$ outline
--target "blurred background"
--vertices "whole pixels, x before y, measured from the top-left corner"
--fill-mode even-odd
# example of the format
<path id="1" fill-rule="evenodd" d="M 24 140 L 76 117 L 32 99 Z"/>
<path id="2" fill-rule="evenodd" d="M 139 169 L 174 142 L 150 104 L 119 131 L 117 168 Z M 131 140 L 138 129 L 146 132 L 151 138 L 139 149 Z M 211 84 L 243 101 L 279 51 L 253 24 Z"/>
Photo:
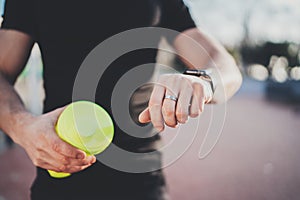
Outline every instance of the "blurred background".
<path id="1" fill-rule="evenodd" d="M 190 7 L 191 13 L 199 28 L 214 36 L 225 45 L 228 50 L 235 58 L 244 76 L 244 81 L 240 90 L 226 105 L 226 116 L 221 136 L 213 150 L 207 157 L 200 159 L 199 154 L 200 148 L 210 121 L 209 113 L 211 106 L 206 109 L 199 119 L 193 120 L 180 128 L 188 134 L 198 128 L 198 135 L 186 152 L 175 162 L 164 169 L 166 176 L 171 199 L 178 200 L 186 199 L 193 200 L 242 200 L 296 200 L 300 199 L 300 62 L 300 0 L 232 0 L 228 1 L 216 0 L 185 0 L 186 4 Z M 0 133 L 0 200 L 18 200 L 29 199 L 29 189 L 35 175 L 34 167 L 23 150 L 6 137 Z M 38 47 L 34 46 L 30 60 L 15 85 L 28 109 L 37 114 L 41 113 L 44 96 L 42 74 L 43 70 Z M 163 139 L 166 143 L 176 136 L 176 130 L 167 129 L 163 134 Z M 0 0 L 0 12 L 3 12 L 3 0 Z"/>

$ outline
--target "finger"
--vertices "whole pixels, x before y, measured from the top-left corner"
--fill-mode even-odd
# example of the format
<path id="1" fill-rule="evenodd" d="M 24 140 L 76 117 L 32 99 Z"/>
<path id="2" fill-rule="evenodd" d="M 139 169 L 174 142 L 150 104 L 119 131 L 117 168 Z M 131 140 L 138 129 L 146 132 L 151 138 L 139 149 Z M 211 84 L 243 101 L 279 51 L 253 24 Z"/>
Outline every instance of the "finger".
<path id="1" fill-rule="evenodd" d="M 51 134 L 50 146 L 53 148 L 51 149 L 65 156 L 72 158 L 79 159 L 83 159 L 86 157 L 86 153 L 85 152 L 81 150 L 76 148 L 60 139 L 56 134 Z"/>
<path id="2" fill-rule="evenodd" d="M 76 159 L 68 158 L 69 163 L 68 166 L 81 166 L 90 165 L 96 162 L 96 157 L 93 155 L 89 155 L 91 156 L 86 156 L 86 158 L 81 160 L 82 159 Z"/>
<path id="3" fill-rule="evenodd" d="M 71 173 L 77 172 L 82 170 L 85 169 L 90 166 L 94 163 L 96 162 L 96 160 L 95 156 L 87 156 L 87 157 L 86 161 L 77 160 L 75 159 L 71 159 L 70 164 L 66 165 L 61 165 L 59 169 L 64 172 Z"/>
<path id="4" fill-rule="evenodd" d="M 197 95 L 193 95 L 190 107 L 189 114 L 190 117 L 194 118 L 198 116 L 200 112 L 199 107 L 199 97 Z"/>
<path id="5" fill-rule="evenodd" d="M 194 118 L 198 116 L 203 112 L 205 103 L 205 98 L 203 97 L 197 97 L 195 94 L 192 98 L 192 102 L 190 106 L 189 116 L 193 118 Z"/>
<path id="6" fill-rule="evenodd" d="M 162 112 L 163 114 L 165 124 L 171 127 L 175 127 L 177 125 L 176 112 L 175 114 L 177 100 L 175 102 L 175 100 L 167 98 L 165 98 L 163 102 Z M 181 86 L 183 79 L 173 78 L 174 79 L 169 79 L 166 86 L 166 90 L 165 95 L 168 96 L 172 96 L 176 98 L 177 99 Z"/>
<path id="7" fill-rule="evenodd" d="M 52 132 L 51 129 L 48 134 L 45 135 L 48 137 L 47 140 L 52 149 L 57 152 L 68 157 L 79 159 L 84 159 L 86 156 L 85 152 L 81 150 L 76 148 L 60 139 L 58 136 L 53 128 Z M 51 112 L 47 113 L 48 117 L 49 115 L 50 120 L 52 119 L 54 123 L 53 125 L 56 123 L 58 116 L 62 113 L 65 108 L 66 107 L 61 107 L 63 108 L 59 108 Z"/>
<path id="8" fill-rule="evenodd" d="M 161 106 L 162 108 L 162 102 L 164 97 L 165 91 L 165 87 L 164 87 L 161 85 L 155 85 L 149 101 L 149 108 L 150 118 L 153 125 L 157 130 L 159 132 L 163 131 L 164 127 L 164 123 L 162 113 Z"/>
<path id="9" fill-rule="evenodd" d="M 47 169 L 53 170 L 59 172 L 66 172 L 71 173 L 73 168 L 77 170 L 79 170 L 87 167 L 92 165 L 96 160 L 95 156 L 87 156 L 86 159 L 82 160 L 70 158 L 62 155 L 54 151 L 41 151 L 39 157 L 41 158 L 36 159 L 35 164 L 40 167 Z"/>
<path id="10" fill-rule="evenodd" d="M 163 114 L 165 124 L 171 127 L 175 127 L 177 125 L 176 112 L 176 106 L 177 100 L 176 101 L 173 99 L 165 98 L 163 102 L 162 112 Z M 169 95 L 174 97 L 177 99 L 181 86 L 184 80 L 182 77 L 176 76 L 172 76 L 166 83 L 166 90 L 165 95 L 168 96 L 170 96 Z"/>
<path id="11" fill-rule="evenodd" d="M 51 152 L 44 152 L 44 158 L 47 158 L 46 161 L 56 167 L 59 167 L 63 165 L 68 168 L 75 166 L 81 166 L 90 165 L 96 162 L 96 157 L 92 155 L 91 156 L 87 156 L 83 159 L 77 159 L 64 156 L 54 151 L 53 152 L 49 151 Z"/>
<path id="12" fill-rule="evenodd" d="M 205 99 L 203 91 L 203 89 L 202 85 L 196 84 L 193 87 L 194 89 L 192 101 L 190 108 L 190 116 L 193 117 L 197 117 L 204 109 Z"/>
<path id="13" fill-rule="evenodd" d="M 147 107 L 145 110 L 140 113 L 139 118 L 139 122 L 142 123 L 147 123 L 151 121 L 149 108 Z"/>
<path id="14" fill-rule="evenodd" d="M 171 99 L 167 99 L 165 98 L 163 102 L 162 110 L 162 114 L 164 119 L 164 121 L 167 126 L 174 127 L 177 125 L 177 121 L 175 113 L 176 103 L 177 102 Z M 166 96 L 169 95 L 173 96 L 177 98 L 177 93 L 176 95 L 172 94 L 168 91 L 166 92 Z"/>
<path id="15" fill-rule="evenodd" d="M 37 158 L 33 160 L 34 165 L 48 170 L 52 170 L 58 172 L 63 171 L 60 169 L 64 169 L 66 167 L 61 167 L 65 165 L 64 164 L 57 162 L 53 162 L 53 159 L 47 155 L 46 156 L 45 152 L 41 152 L 43 153 L 40 153 L 41 158 Z"/>
<path id="16" fill-rule="evenodd" d="M 177 103 L 176 108 L 176 118 L 178 122 L 183 124 L 184 123 L 188 120 L 189 112 L 189 107 L 191 100 L 193 92 L 193 88 L 187 83 L 185 84 L 183 84 L 183 86 L 180 92 Z"/>
<path id="17" fill-rule="evenodd" d="M 63 165 L 59 167 L 56 167 L 51 164 L 47 162 L 45 162 L 41 167 L 45 169 L 50 170 L 57 172 L 68 173 L 75 173 L 83 170 L 91 166 L 92 165 L 79 166 L 75 166 L 69 167 L 69 168 Z"/>
<path id="18" fill-rule="evenodd" d="M 73 166 L 69 168 L 65 169 L 68 170 L 65 172 L 70 173 L 75 173 L 83 170 L 91 166 L 92 165 L 86 165 L 84 166 Z"/>
<path id="19" fill-rule="evenodd" d="M 57 172 L 62 172 L 59 168 L 59 167 L 54 166 L 51 164 L 47 162 L 45 162 L 40 165 L 38 166 L 40 167 L 47 170 L 51 170 Z"/>

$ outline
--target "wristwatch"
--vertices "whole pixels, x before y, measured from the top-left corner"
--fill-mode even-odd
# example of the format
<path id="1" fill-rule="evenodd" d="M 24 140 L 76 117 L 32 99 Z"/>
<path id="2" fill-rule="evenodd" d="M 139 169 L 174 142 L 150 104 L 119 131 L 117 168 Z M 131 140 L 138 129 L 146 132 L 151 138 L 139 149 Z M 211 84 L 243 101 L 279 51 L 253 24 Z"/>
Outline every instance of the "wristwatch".
<path id="1" fill-rule="evenodd" d="M 196 76 L 210 83 L 213 94 L 214 94 L 215 88 L 215 87 L 213 83 L 212 77 L 209 75 L 212 73 L 208 71 L 210 70 L 206 70 L 192 69 L 186 69 L 183 73 L 183 74 L 188 75 Z"/>

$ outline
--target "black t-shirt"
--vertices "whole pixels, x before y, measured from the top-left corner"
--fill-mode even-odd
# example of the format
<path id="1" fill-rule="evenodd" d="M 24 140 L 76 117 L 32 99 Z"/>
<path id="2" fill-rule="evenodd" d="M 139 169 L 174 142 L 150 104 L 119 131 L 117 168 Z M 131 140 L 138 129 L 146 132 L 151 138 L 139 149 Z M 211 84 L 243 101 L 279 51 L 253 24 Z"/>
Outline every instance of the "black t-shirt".
<path id="1" fill-rule="evenodd" d="M 106 39 L 114 35 L 123 31 L 135 28 L 153 26 L 163 27 L 181 32 L 189 28 L 196 27 L 186 7 L 181 0 L 134 0 L 102 1 L 96 0 L 80 1 L 68 0 L 60 1 L 38 0 L 6 0 L 4 18 L 2 28 L 19 30 L 28 34 L 39 44 L 41 50 L 44 68 L 44 83 L 46 94 L 44 110 L 46 112 L 65 105 L 72 101 L 72 89 L 77 72 L 82 62 L 92 49 Z M 124 73 L 136 66 L 147 63 L 155 63 L 156 49 L 140 49 L 126 54 L 115 60 L 108 68 L 99 83 L 96 95 L 96 101 L 111 113 L 111 94 L 115 84 Z"/>
<path id="2" fill-rule="evenodd" d="M 83 61 L 93 48 L 108 38 L 123 31 L 135 28 L 154 26 L 167 28 L 181 32 L 187 29 L 196 27 L 186 7 L 181 0 L 87 0 L 83 1 L 65 0 L 6 0 L 5 10 L 3 18 L 2 28 L 18 30 L 31 36 L 40 46 L 44 68 L 44 83 L 46 95 L 44 110 L 46 112 L 65 105 L 72 101 L 72 90 L 77 71 Z M 140 49 L 121 56 L 112 63 L 105 72 L 99 83 L 95 101 L 105 108 L 111 115 L 111 94 L 115 84 L 124 73 L 136 66 L 148 63 L 155 63 L 157 49 Z M 138 147 L 157 139 L 157 135 L 151 139 L 136 139 L 125 134 L 116 126 L 116 135 L 114 142 L 123 147 L 134 151 Z"/>
<path id="3" fill-rule="evenodd" d="M 152 26 L 153 24 L 174 30 L 181 31 L 195 26 L 195 25 L 189 14 L 187 9 L 181 1 L 177 0 L 137 0 L 101 1 L 97 0 L 81 1 L 66 0 L 62 1 L 30 0 L 6 0 L 4 19 L 2 26 L 3 28 L 19 30 L 32 36 L 39 45 L 41 49 L 44 67 L 44 73 L 46 93 L 45 111 L 49 111 L 70 102 L 73 82 L 78 69 L 83 60 L 92 49 L 106 39 L 113 35 L 129 29 L 141 27 Z M 149 61 L 154 61 L 155 54 L 139 57 L 140 62 L 136 61 L 137 55 L 134 59 L 126 58 L 134 63 L 127 63 L 132 66 L 139 63 L 149 63 Z M 118 70 L 126 68 L 122 65 Z M 103 102 L 101 104 L 107 104 Z"/>

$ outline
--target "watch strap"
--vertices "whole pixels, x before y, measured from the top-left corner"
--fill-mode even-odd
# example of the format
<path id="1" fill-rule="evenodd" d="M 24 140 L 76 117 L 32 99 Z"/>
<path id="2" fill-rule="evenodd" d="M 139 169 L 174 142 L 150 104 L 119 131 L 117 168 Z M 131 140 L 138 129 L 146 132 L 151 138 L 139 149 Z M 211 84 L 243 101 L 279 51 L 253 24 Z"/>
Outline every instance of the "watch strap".
<path id="1" fill-rule="evenodd" d="M 192 69 L 186 69 L 183 73 L 183 74 L 188 75 L 196 76 L 202 78 L 210 83 L 213 94 L 214 94 L 215 90 L 215 88 L 212 78 L 209 74 L 208 70 Z"/>

